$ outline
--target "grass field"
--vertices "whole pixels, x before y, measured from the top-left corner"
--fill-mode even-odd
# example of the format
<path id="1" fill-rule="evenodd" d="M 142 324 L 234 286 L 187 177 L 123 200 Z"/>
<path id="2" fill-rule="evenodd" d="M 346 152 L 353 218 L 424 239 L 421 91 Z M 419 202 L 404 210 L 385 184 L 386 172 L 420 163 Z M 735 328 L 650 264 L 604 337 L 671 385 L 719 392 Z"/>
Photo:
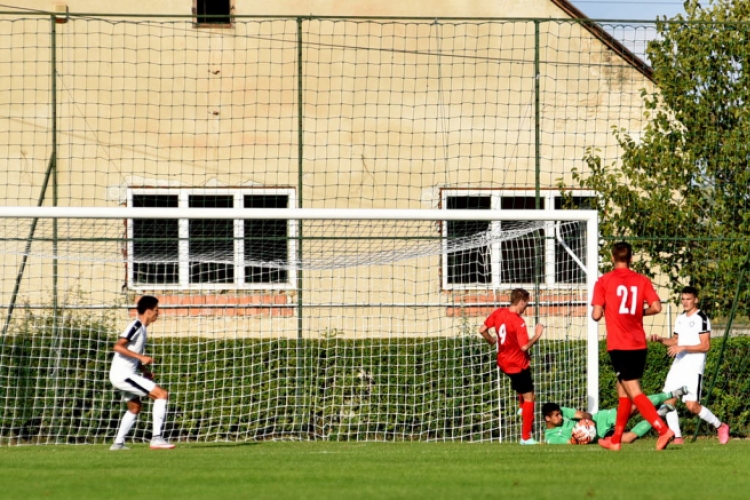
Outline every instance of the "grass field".
<path id="1" fill-rule="evenodd" d="M 171 451 L 152 451 L 144 444 L 132 445 L 130 451 L 110 452 L 107 445 L 0 447 L 0 499 L 245 499 L 477 499 L 488 498 L 551 499 L 671 499 L 713 499 L 748 498 L 750 491 L 750 441 L 734 440 L 722 447 L 713 439 L 671 447 L 660 453 L 653 449 L 655 441 L 647 439 L 624 447 L 618 454 L 595 446 L 550 446 L 522 447 L 516 444 L 271 442 L 238 444 L 184 444 Z"/>

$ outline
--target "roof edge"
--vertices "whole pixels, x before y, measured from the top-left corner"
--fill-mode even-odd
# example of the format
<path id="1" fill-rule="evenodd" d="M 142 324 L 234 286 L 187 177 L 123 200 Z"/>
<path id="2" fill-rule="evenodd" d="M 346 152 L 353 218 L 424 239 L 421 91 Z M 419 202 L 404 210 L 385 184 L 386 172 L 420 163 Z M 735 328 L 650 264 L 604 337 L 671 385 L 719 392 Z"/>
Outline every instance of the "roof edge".
<path id="1" fill-rule="evenodd" d="M 647 63 L 633 53 L 633 52 L 607 32 L 598 24 L 592 21 L 582 12 L 567 0 L 549 0 L 554 4 L 561 9 L 567 14 L 573 18 L 583 20 L 581 26 L 603 42 L 607 46 L 628 63 L 650 80 L 654 82 L 653 70 Z"/>

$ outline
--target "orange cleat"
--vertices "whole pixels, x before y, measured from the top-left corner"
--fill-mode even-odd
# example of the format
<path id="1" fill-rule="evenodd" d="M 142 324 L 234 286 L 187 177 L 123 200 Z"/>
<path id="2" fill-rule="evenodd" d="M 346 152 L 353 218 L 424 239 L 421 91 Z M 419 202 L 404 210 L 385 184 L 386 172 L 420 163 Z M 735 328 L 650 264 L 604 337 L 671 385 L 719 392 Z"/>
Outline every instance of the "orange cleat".
<path id="1" fill-rule="evenodd" d="M 657 442 L 656 446 L 656 450 L 659 451 L 667 448 L 670 442 L 673 438 L 675 434 L 671 429 L 667 429 L 665 433 L 659 436 Z"/>
<path id="2" fill-rule="evenodd" d="M 615 444 L 611 442 L 611 438 L 603 438 L 598 440 L 598 444 L 602 447 L 609 450 L 614 451 L 618 451 L 622 448 L 620 443 Z"/>

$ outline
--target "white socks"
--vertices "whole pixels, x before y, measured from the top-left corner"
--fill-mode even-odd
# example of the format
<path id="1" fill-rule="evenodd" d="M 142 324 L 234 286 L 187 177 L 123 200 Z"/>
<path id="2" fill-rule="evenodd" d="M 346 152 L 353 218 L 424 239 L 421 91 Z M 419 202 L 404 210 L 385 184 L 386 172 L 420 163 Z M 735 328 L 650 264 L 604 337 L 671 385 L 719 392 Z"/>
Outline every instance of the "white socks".
<path id="1" fill-rule="evenodd" d="M 162 428 L 165 419 L 166 413 L 167 399 L 155 399 L 153 406 L 153 436 L 160 436 Z"/>
<path id="2" fill-rule="evenodd" d="M 721 426 L 721 421 L 707 408 L 703 406 L 700 411 L 698 415 L 701 419 L 717 428 Z"/>
<path id="3" fill-rule="evenodd" d="M 131 413 L 130 411 L 126 411 L 121 420 L 117 435 L 114 443 L 124 443 L 126 436 L 133 426 L 137 419 L 137 414 Z"/>
<path id="4" fill-rule="evenodd" d="M 678 411 L 673 411 L 666 414 L 666 420 L 670 429 L 675 433 L 675 437 L 682 437 L 679 422 Z M 702 406 L 698 416 L 707 423 L 718 429 L 721 425 L 721 421 L 706 407 Z"/>
<path id="5" fill-rule="evenodd" d="M 676 438 L 682 437 L 679 422 L 678 411 L 672 411 L 666 414 L 666 419 L 668 427 L 674 432 Z"/>

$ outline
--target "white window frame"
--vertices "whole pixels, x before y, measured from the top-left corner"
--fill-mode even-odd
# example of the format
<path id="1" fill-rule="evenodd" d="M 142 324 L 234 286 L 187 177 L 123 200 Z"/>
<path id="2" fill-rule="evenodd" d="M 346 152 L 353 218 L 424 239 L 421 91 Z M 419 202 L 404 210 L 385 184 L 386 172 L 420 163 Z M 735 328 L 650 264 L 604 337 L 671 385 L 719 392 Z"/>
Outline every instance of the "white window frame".
<path id="1" fill-rule="evenodd" d="M 234 235 L 234 283 L 190 283 L 189 226 L 189 218 L 179 218 L 178 222 L 179 246 L 179 284 L 146 284 L 134 282 L 133 219 L 127 220 L 128 255 L 128 288 L 135 290 L 284 290 L 290 290 L 296 287 L 297 276 L 296 269 L 290 267 L 287 272 L 287 281 L 283 283 L 245 283 L 244 248 L 244 219 L 235 219 L 233 225 Z M 291 188 L 262 188 L 258 189 L 238 188 L 127 188 L 127 206 L 133 207 L 133 195 L 178 195 L 178 209 L 189 210 L 189 196 L 194 195 L 233 195 L 233 204 L 235 208 L 244 208 L 244 197 L 250 195 L 262 196 L 271 195 L 284 195 L 288 197 L 287 208 L 296 208 L 296 191 Z M 298 226 L 296 221 L 288 220 L 287 225 L 288 244 L 287 249 L 287 262 L 292 262 L 296 259 Z"/>
<path id="2" fill-rule="evenodd" d="M 501 246 L 499 242 L 494 242 L 490 247 L 492 278 L 490 283 L 458 284 L 448 282 L 448 252 L 442 252 L 442 289 L 447 290 L 491 290 L 521 287 L 532 287 L 535 283 L 515 282 L 501 282 Z M 442 190 L 441 197 L 441 206 L 444 210 L 448 210 L 447 198 L 456 197 L 490 197 L 490 210 L 501 210 L 501 199 L 508 197 L 536 197 L 536 190 L 470 189 L 451 188 Z M 580 287 L 580 284 L 555 282 L 555 239 L 548 236 L 554 236 L 555 222 L 548 221 L 543 223 L 545 235 L 545 281 L 539 285 L 544 289 L 570 289 Z M 560 190 L 542 190 L 539 197 L 544 199 L 544 209 L 554 209 L 555 199 L 561 198 Z M 570 191 L 575 197 L 596 197 L 595 193 L 591 191 Z M 489 229 L 494 233 L 500 231 L 500 225 L 499 221 L 492 221 Z M 442 235 L 443 239 L 448 239 L 448 224 L 442 224 Z"/>

